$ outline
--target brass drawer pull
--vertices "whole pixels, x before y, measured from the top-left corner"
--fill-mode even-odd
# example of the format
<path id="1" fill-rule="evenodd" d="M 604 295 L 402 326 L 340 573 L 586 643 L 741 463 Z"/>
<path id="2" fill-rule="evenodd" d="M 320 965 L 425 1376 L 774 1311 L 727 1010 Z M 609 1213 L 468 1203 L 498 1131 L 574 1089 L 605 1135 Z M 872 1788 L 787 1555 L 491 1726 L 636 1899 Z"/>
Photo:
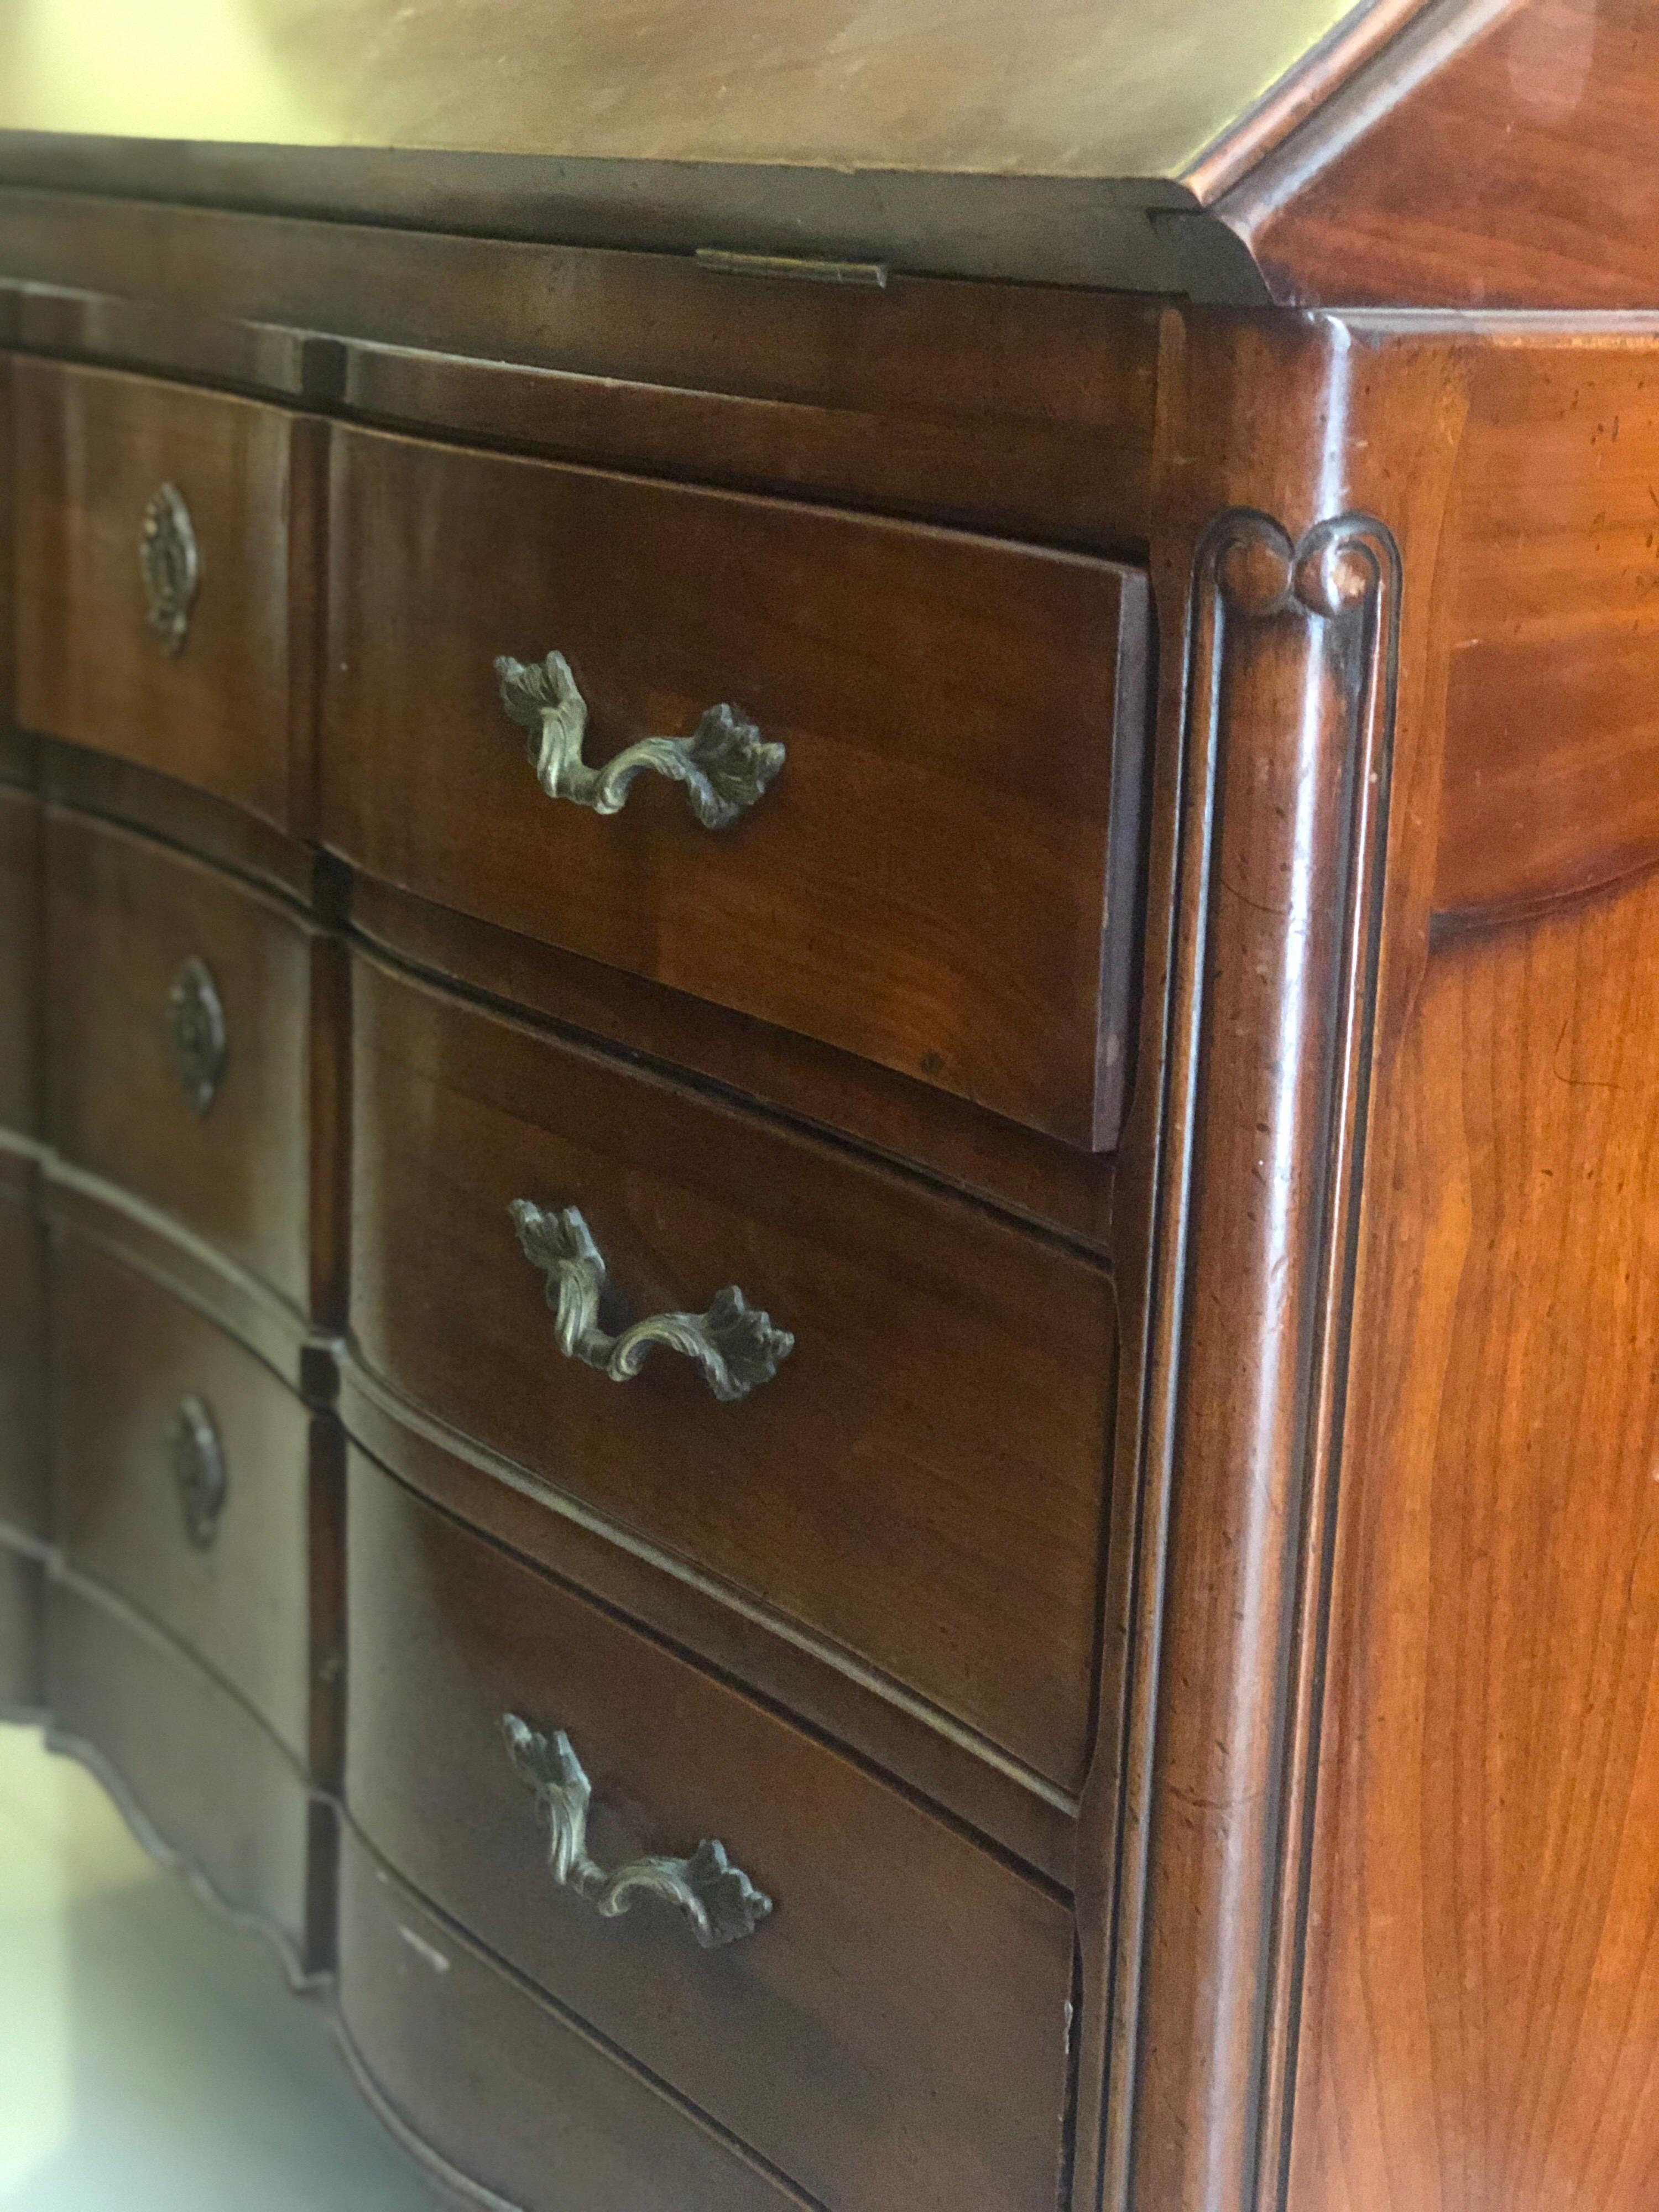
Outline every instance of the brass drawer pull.
<path id="1" fill-rule="evenodd" d="M 228 1476 L 222 1445 L 210 1409 L 200 1397 L 191 1395 L 182 1401 L 168 1433 L 168 1452 L 187 1537 L 195 1548 L 205 1552 L 212 1547 L 228 1494 Z"/>
<path id="2" fill-rule="evenodd" d="M 699 1945 L 709 1950 L 751 1936 L 773 1910 L 772 1900 L 757 1889 L 742 1870 L 731 1865 L 722 1844 L 704 1839 L 688 1859 L 649 1856 L 607 1872 L 587 1855 L 586 1828 L 592 1794 L 591 1784 L 564 1732 L 543 1735 L 514 1715 L 507 1715 L 501 1725 L 513 1768 L 545 1808 L 550 1829 L 550 1861 L 555 1881 L 593 1905 L 601 1917 L 612 1919 L 628 1911 L 637 1893 L 665 1899 L 684 1915 Z"/>
<path id="3" fill-rule="evenodd" d="M 223 1006 L 212 972 L 203 959 L 192 955 L 181 964 L 169 989 L 167 1006 L 169 1028 L 175 1064 L 181 1085 L 197 1115 L 205 1116 L 213 1106 L 223 1076 L 228 1054 L 228 1036 Z"/>
<path id="4" fill-rule="evenodd" d="M 165 653 L 176 657 L 184 648 L 202 572 L 199 550 L 190 514 L 182 494 L 170 483 L 163 484 L 147 503 L 143 518 L 138 550 L 148 625 Z"/>
<path id="5" fill-rule="evenodd" d="M 636 1377 L 652 1346 L 660 1345 L 695 1360 L 716 1400 L 739 1402 L 754 1389 L 773 1379 L 795 1345 L 792 1333 L 774 1326 L 767 1314 L 750 1306 L 735 1285 L 720 1290 L 705 1314 L 665 1313 L 636 1322 L 613 1338 L 598 1326 L 599 1307 L 606 1280 L 606 1264 L 578 1209 L 554 1210 L 519 1200 L 509 1208 L 521 1249 L 545 1278 L 547 1303 L 555 1312 L 559 1350 L 622 1382 Z"/>
<path id="6" fill-rule="evenodd" d="M 525 664 L 506 656 L 495 662 L 501 702 L 510 718 L 531 734 L 527 752 L 542 788 L 553 799 L 566 798 L 605 817 L 620 811 L 635 780 L 647 770 L 680 782 L 697 821 L 708 829 L 726 828 L 759 799 L 785 760 L 784 745 L 763 739 L 757 728 L 730 704 L 710 707 L 689 738 L 648 738 L 622 750 L 600 769 L 589 766 L 582 757 L 589 712 L 565 657 L 554 650 L 540 663 Z"/>

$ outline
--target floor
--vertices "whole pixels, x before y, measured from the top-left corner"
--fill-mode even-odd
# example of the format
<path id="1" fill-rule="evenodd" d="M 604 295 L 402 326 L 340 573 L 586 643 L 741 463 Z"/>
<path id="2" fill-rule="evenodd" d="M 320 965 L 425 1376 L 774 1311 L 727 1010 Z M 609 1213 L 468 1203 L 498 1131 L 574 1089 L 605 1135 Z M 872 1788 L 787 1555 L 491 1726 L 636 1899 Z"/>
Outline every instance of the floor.
<path id="1" fill-rule="evenodd" d="M 214 1916 L 140 1849 L 98 1784 L 75 1763 L 47 1755 L 35 1733 L 0 1726 L 0 2209 L 16 2212 L 433 2212 L 440 2202 L 356 2097 L 319 2008 L 291 1995 L 276 1954 L 264 1942 Z"/>

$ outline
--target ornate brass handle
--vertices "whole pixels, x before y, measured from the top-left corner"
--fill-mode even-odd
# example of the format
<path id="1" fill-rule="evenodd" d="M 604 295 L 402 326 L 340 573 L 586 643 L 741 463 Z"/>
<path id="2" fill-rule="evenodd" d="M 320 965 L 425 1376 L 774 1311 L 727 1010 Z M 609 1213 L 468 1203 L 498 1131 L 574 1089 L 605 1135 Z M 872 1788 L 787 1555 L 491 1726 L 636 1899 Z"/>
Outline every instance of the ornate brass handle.
<path id="1" fill-rule="evenodd" d="M 606 1280 L 606 1265 L 580 1211 L 573 1207 L 555 1211 L 520 1200 L 509 1208 L 521 1249 L 545 1277 L 547 1303 L 556 1314 L 559 1350 L 623 1382 L 636 1376 L 653 1346 L 661 1345 L 696 1361 L 715 1398 L 724 1402 L 739 1402 L 758 1386 L 772 1380 L 795 1344 L 792 1333 L 774 1326 L 767 1314 L 749 1305 L 739 1288 L 729 1286 L 720 1291 L 705 1314 L 665 1313 L 639 1322 L 612 1338 L 598 1327 L 599 1307 Z"/>
<path id="2" fill-rule="evenodd" d="M 174 657 L 184 649 L 201 574 L 200 554 L 190 514 L 183 495 L 170 482 L 161 486 L 146 505 L 142 523 L 138 551 L 149 626 L 164 653 Z"/>
<path id="3" fill-rule="evenodd" d="M 527 752 L 541 787 L 552 799 L 566 798 L 605 817 L 620 811 L 635 780 L 645 772 L 654 772 L 683 784 L 696 818 L 707 829 L 726 828 L 761 797 L 786 759 L 783 744 L 763 740 L 757 728 L 730 704 L 710 707 L 687 738 L 648 738 L 629 747 L 598 769 L 582 758 L 588 711 L 564 655 L 554 650 L 540 663 L 525 664 L 506 656 L 495 663 L 501 702 L 509 717 L 530 733 Z"/>
<path id="4" fill-rule="evenodd" d="M 659 1896 L 683 1912 L 699 1945 L 709 1950 L 750 1936 L 774 1909 L 771 1899 L 756 1888 L 744 1871 L 730 1864 L 722 1844 L 704 1839 L 689 1858 L 645 1857 L 607 1872 L 588 1856 L 586 1830 L 592 1786 L 565 1733 L 542 1734 L 510 1713 L 502 1721 L 504 1736 L 514 1768 L 545 1808 L 550 1831 L 550 1861 L 555 1881 L 593 1905 L 602 1917 L 614 1918 L 628 1911 L 637 1893 Z"/>
<path id="5" fill-rule="evenodd" d="M 202 958 L 192 955 L 181 964 L 169 988 L 167 1011 L 174 1060 L 179 1079 L 197 1115 L 205 1116 L 213 1106 L 222 1079 L 228 1054 L 228 1035 L 223 1007 L 212 972 Z"/>
<path id="6" fill-rule="evenodd" d="M 182 1402 L 168 1432 L 168 1451 L 187 1536 L 194 1547 L 205 1552 L 212 1547 L 228 1494 L 228 1477 L 222 1446 L 210 1409 L 200 1397 L 191 1395 Z"/>

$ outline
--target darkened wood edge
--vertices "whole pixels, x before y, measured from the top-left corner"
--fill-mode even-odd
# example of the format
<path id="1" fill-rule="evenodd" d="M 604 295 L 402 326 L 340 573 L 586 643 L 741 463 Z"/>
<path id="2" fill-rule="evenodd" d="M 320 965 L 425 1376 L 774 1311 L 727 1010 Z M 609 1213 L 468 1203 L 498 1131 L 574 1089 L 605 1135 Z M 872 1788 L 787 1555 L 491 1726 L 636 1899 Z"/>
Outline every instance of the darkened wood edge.
<path id="1" fill-rule="evenodd" d="M 343 1809 L 340 1823 L 353 1848 L 395 1892 L 399 1892 L 443 1932 L 445 1938 L 499 1978 L 510 1990 L 671 2107 L 684 2120 L 776 2188 L 784 2200 L 806 2212 L 828 2212 L 818 2199 L 804 2191 L 777 2167 L 546 1990 L 529 1979 L 417 1888 L 378 1851 Z M 385 2124 L 411 2154 L 466 2200 L 505 2212 L 519 2212 L 516 2205 L 466 2176 L 423 2140 L 416 2125 L 381 2093 L 365 2057 L 357 2049 L 337 2001 L 332 2009 L 336 2032 L 358 2086 Z"/>
<path id="2" fill-rule="evenodd" d="M 1611 874 L 1545 890 L 1532 895 L 1486 905 L 1447 908 L 1434 911 L 1429 918 L 1428 950 L 1437 951 L 1464 937 L 1482 935 L 1506 928 L 1523 927 L 1545 916 L 1615 898 L 1659 871 L 1659 854 Z"/>
<path id="3" fill-rule="evenodd" d="M 230 1923 L 256 1931 L 272 1943 L 293 1990 L 303 1992 L 315 1986 L 327 1970 L 318 1957 L 303 1955 L 289 1932 L 264 1913 L 235 1905 L 227 1899 L 187 1850 L 160 1831 L 149 1814 L 140 1794 L 106 1750 L 61 1725 L 49 1707 L 44 1718 L 46 1747 L 84 1764 L 106 1789 L 143 1846 L 162 1864 L 182 1874 L 193 1893 Z M 168 1665 L 186 1667 L 204 1680 L 234 1707 L 239 1721 L 257 1730 L 264 1747 L 274 1749 L 313 1809 L 319 1802 L 289 1752 L 247 1705 L 198 1658 L 138 1610 L 57 1559 L 49 1579 L 76 1599 L 118 1623 L 122 1631 L 158 1649 Z"/>
<path id="4" fill-rule="evenodd" d="M 307 331 L 66 284 L 0 279 L 0 311 L 9 327 L 6 342 L 20 349 L 140 371 L 162 368 L 176 377 L 275 398 L 295 401 L 337 395 L 343 375 L 338 341 Z"/>
<path id="5" fill-rule="evenodd" d="M 1118 637 L 1117 678 L 1111 736 L 1111 787 L 1109 806 L 1105 911 L 1103 921 L 1100 1018 L 1097 1030 L 1093 1149 L 1097 1155 L 1113 1152 L 1121 1140 L 1133 1075 L 1139 971 L 1143 939 L 1146 843 L 1151 828 L 1145 800 L 1155 729 L 1158 697 L 1154 600 L 1144 579 L 1133 592 L 1126 588 Z"/>
<path id="6" fill-rule="evenodd" d="M 1090 1156 L 871 1063 L 653 982 L 447 910 L 366 877 L 353 878 L 349 898 L 353 935 L 375 957 L 473 997 L 507 1017 L 545 1024 L 562 1036 L 745 1109 L 769 1112 L 825 1142 L 993 1208 L 1102 1261 L 1110 1233 L 1113 1165 L 1109 1156 Z"/>
<path id="7" fill-rule="evenodd" d="M 1172 181 L 824 168 L 798 165 L 545 157 L 459 152 L 214 144 L 16 132 L 0 137 L 0 185 L 83 195 L 121 197 L 574 246 L 684 254 L 702 247 L 869 262 L 951 279 L 994 279 L 1188 295 L 1215 304 L 1250 304 L 1266 297 L 1260 276 L 1234 237 L 1195 205 L 1191 191 Z"/>
<path id="8" fill-rule="evenodd" d="M 49 1228 L 54 1237 L 76 1237 L 143 1277 L 240 1343 L 315 1410 L 331 1402 L 330 1344 L 278 1295 L 170 1217 L 114 1185 L 48 1155 L 42 1165 L 41 1201 Z"/>
<path id="9" fill-rule="evenodd" d="M 1020 1871 L 1070 1893 L 1076 1800 L 917 1695 L 820 1637 L 657 1547 L 428 1415 L 366 1367 L 352 1347 L 341 1346 L 340 1417 L 349 1436 L 377 1465 L 442 1510 L 505 1547 L 555 1579 L 863 1765 L 929 1813 L 994 1848 Z"/>
<path id="10" fill-rule="evenodd" d="M 338 872 L 336 865 L 249 812 L 163 775 L 54 739 L 39 739 L 41 793 L 48 803 L 146 834 L 193 860 L 207 860 L 269 891 L 276 891 L 306 912 L 327 919 L 337 900 L 334 889 Z"/>

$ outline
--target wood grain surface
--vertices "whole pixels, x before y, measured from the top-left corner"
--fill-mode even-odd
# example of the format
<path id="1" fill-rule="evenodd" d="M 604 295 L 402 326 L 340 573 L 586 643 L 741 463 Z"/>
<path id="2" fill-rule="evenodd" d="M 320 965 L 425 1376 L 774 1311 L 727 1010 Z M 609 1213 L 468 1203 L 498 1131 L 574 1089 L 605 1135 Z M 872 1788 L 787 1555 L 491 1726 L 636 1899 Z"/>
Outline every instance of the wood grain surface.
<path id="1" fill-rule="evenodd" d="M 52 1436 L 57 1480 L 56 1535 L 75 1571 L 110 1588 L 157 1622 L 248 1703 L 302 1765 L 310 1745 L 310 1415 L 254 1356 L 143 1278 L 71 1237 L 55 1240 L 52 1273 L 53 1348 Z M 173 1457 L 173 1425 L 186 1400 L 205 1407 L 222 1451 L 228 1487 L 210 1546 L 201 1548 L 188 1533 Z"/>
<path id="2" fill-rule="evenodd" d="M 286 826 L 309 771 L 290 730 L 290 655 L 309 657 L 309 640 L 293 635 L 289 520 L 298 500 L 295 421 L 287 414 L 243 399 L 31 358 L 16 364 L 15 409 L 17 606 L 16 714 L 24 726 L 160 769 Z M 137 544 L 147 501 L 167 482 L 185 495 L 200 549 L 203 579 L 183 651 L 170 658 L 147 627 Z"/>
<path id="3" fill-rule="evenodd" d="M 1060 1901 L 836 1753 L 411 1497 L 363 1459 L 353 1459 L 347 1508 L 351 1663 L 345 1794 L 353 1818 L 399 1872 L 477 1936 L 827 2203 L 884 2212 L 1048 2212 L 1055 2196 L 1066 2086 L 1065 2008 L 1070 1988 L 1073 1923 Z M 594 1784 L 592 1847 L 603 1865 L 690 1850 L 714 1837 L 776 1905 L 753 1937 L 706 1953 L 675 1912 L 645 1901 L 614 1921 L 553 1884 L 536 1802 L 509 1763 L 501 1727 L 508 1712 L 544 1730 L 566 1729 Z"/>
<path id="4" fill-rule="evenodd" d="M 1133 571 L 1075 556 L 725 494 L 351 433 L 334 441 L 324 805 L 326 842 L 364 871 L 464 911 L 841 1047 L 1087 1149 L 1109 1149 L 1115 1139 L 1125 1072 L 1144 699 L 1144 580 Z M 596 763 L 647 735 L 686 737 L 709 708 L 729 702 L 788 754 L 759 803 L 726 830 L 702 828 L 678 788 L 647 775 L 612 818 L 543 794 L 496 692 L 496 657 L 538 662 L 554 648 L 565 654 L 591 709 L 586 757 Z"/>
<path id="5" fill-rule="evenodd" d="M 311 1216 L 313 968 L 319 955 L 313 934 L 294 910 L 201 862 L 113 826 L 56 811 L 49 820 L 49 1127 L 53 1147 L 68 1164 L 131 1190 L 220 1249 L 235 1264 L 263 1279 L 302 1315 L 311 1308 L 313 1238 Z M 222 1079 L 208 1111 L 200 1112 L 180 1072 L 170 1021 L 169 994 L 186 961 L 204 961 L 222 1003 L 227 1042 Z"/>
<path id="6" fill-rule="evenodd" d="M 1336 1645 L 1319 1796 L 1321 1886 L 1312 1914 L 1291 2202 L 1296 2212 L 1553 2212 L 1568 2204 L 1629 2212 L 1650 2204 L 1659 2120 L 1659 1954 L 1655 1954 L 1653 1825 L 1659 1784 L 1652 1689 L 1659 1662 L 1659 1157 L 1652 1106 L 1659 1071 L 1649 1013 L 1659 891 L 1650 881 L 1533 922 L 1452 943 L 1431 963 L 1385 1100 L 1389 1145 L 1366 1304 L 1382 1340 L 1355 1437 L 1335 1595 Z"/>
<path id="7" fill-rule="evenodd" d="M 348 1826 L 342 1836 L 338 2013 L 352 2063 L 395 2133 L 446 2182 L 463 2174 L 528 2212 L 815 2212 L 805 2199 L 772 2176 L 738 2145 L 627 2065 L 616 2051 L 570 2015 L 556 2011 L 398 1880 Z"/>
<path id="8" fill-rule="evenodd" d="M 362 957 L 355 962 L 354 1337 L 368 1366 L 441 1421 L 859 1655 L 1066 1788 L 1080 1782 L 1087 1741 L 1114 1357 L 1113 1300 L 1103 1270 L 1013 1227 L 764 1120 L 459 1002 Z M 688 1361 L 661 1351 L 625 1386 L 560 1355 L 543 1278 L 519 1250 L 508 1209 L 517 1200 L 580 1208 L 606 1258 L 619 1316 L 700 1310 L 730 1282 L 797 1338 L 777 1376 L 739 1405 L 720 1405 Z"/>

